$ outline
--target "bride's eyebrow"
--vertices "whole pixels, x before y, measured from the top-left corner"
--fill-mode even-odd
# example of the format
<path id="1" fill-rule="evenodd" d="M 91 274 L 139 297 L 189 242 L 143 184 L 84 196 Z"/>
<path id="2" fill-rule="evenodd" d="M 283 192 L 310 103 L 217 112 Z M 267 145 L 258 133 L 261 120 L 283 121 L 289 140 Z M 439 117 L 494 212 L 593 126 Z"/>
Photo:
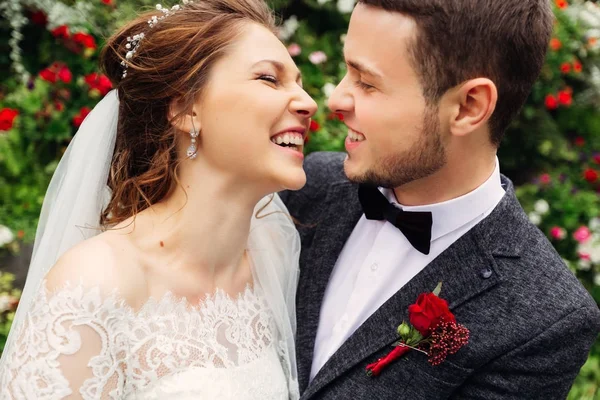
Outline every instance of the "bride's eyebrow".
<path id="1" fill-rule="evenodd" d="M 285 66 L 282 62 L 274 60 L 269 59 L 265 59 L 257 62 L 252 65 L 252 67 L 254 67 L 262 63 L 267 63 L 272 65 L 279 71 L 277 72 L 283 73 L 287 70 Z M 298 82 L 301 82 L 302 77 L 300 71 L 296 69 L 296 79 L 294 79 Z"/>

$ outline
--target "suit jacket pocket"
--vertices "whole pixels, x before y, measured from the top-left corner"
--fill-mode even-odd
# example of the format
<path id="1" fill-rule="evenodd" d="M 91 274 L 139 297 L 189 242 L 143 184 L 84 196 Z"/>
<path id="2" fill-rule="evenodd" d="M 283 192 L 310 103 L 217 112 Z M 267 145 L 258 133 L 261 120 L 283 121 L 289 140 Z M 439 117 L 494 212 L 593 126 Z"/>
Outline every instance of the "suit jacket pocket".
<path id="1" fill-rule="evenodd" d="M 441 364 L 433 367 L 427 360 L 427 355 L 413 353 L 408 355 L 406 360 L 405 369 L 411 374 L 404 394 L 405 398 L 422 399 L 444 399 L 450 397 L 453 392 L 462 384 L 473 371 L 472 369 L 465 368 L 447 360 Z"/>

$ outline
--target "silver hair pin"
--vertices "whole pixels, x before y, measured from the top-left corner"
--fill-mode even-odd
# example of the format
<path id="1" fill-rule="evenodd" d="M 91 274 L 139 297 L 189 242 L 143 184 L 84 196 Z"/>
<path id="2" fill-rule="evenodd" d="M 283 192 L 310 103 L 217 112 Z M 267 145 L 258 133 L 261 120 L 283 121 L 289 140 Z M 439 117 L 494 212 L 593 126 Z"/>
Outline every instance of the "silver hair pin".
<path id="1" fill-rule="evenodd" d="M 125 60 L 121 61 L 121 65 L 123 68 L 122 79 L 126 78 L 127 74 L 127 70 L 129 66 L 129 62 L 133 57 L 137 51 L 141 42 L 145 37 L 145 32 L 140 33 L 127 38 L 126 48 L 127 52 L 125 56 Z M 173 14 L 175 12 L 180 10 L 181 6 L 177 4 L 172 6 L 171 8 L 165 8 L 160 4 L 156 4 L 156 10 L 161 11 L 163 15 L 157 16 L 153 16 L 147 21 L 150 29 L 151 28 L 155 27 L 158 22 Z M 187 5 L 193 3 L 193 0 L 182 0 L 183 5 Z"/>

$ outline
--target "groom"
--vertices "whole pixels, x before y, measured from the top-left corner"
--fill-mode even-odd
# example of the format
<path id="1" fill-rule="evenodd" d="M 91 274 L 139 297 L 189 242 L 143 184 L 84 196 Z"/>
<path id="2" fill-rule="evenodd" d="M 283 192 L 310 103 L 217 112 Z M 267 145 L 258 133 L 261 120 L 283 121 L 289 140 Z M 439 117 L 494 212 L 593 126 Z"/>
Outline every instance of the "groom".
<path id="1" fill-rule="evenodd" d="M 525 101 L 541 69 L 554 20 L 549 0 L 360 0 L 352 15 L 344 50 L 348 72 L 329 100 L 329 108 L 342 115 L 348 128 L 347 153 L 314 153 L 305 160 L 308 182 L 303 191 L 282 193 L 291 214 L 298 219 L 302 242 L 301 273 L 297 296 L 297 354 L 302 399 L 564 399 L 600 329 L 600 312 L 594 301 L 566 266 L 542 233 L 530 223 L 516 199 L 513 184 L 500 173 L 496 152 L 504 132 Z M 440 297 L 446 300 L 457 322 L 470 330 L 469 342 L 439 365 L 431 365 L 426 354 L 413 350 L 387 365 L 378 376 L 367 376 L 366 366 L 385 357 L 398 339 L 397 326 L 409 319 L 408 309 L 422 293 L 432 292 L 439 282 L 443 282 Z"/>

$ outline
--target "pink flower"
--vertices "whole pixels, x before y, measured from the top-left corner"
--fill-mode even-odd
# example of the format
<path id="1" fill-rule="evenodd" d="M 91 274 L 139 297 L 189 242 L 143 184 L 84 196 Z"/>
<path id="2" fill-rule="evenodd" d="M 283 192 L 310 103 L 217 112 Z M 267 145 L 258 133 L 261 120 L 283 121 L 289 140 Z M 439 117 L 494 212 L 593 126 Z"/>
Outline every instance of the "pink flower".
<path id="1" fill-rule="evenodd" d="M 580 259 L 580 260 L 589 261 L 591 260 L 591 256 L 587 253 L 579 252 L 578 255 Z"/>
<path id="2" fill-rule="evenodd" d="M 557 226 L 551 227 L 550 234 L 553 239 L 560 240 L 564 239 L 566 237 L 566 233 L 565 229 L 562 228 Z"/>
<path id="3" fill-rule="evenodd" d="M 591 236 L 591 232 L 587 226 L 580 226 L 573 234 L 573 238 L 580 243 L 584 243 L 589 240 Z"/>
<path id="4" fill-rule="evenodd" d="M 309 57 L 310 62 L 316 65 L 324 63 L 327 59 L 327 55 L 322 51 L 315 51 L 310 54 Z"/>
<path id="5" fill-rule="evenodd" d="M 296 43 L 292 43 L 287 47 L 288 53 L 289 51 L 290 56 L 295 57 L 301 54 L 301 47 Z"/>

